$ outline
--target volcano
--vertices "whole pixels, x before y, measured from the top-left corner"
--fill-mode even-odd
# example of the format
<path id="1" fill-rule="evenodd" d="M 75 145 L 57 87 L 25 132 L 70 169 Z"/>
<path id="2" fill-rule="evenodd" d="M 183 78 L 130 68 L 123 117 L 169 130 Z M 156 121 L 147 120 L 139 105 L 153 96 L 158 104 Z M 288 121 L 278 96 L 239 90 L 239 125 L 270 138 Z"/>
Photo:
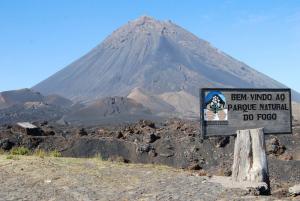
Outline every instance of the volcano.
<path id="1" fill-rule="evenodd" d="M 250 88 L 286 88 L 286 86 L 263 74 L 253 69 L 244 63 L 235 59 L 184 29 L 170 21 L 160 21 L 147 16 L 143 16 L 128 23 L 115 31 L 100 44 L 85 55 L 45 80 L 33 87 L 32 89 L 46 95 L 53 94 L 61 95 L 74 101 L 91 102 L 100 98 L 119 96 L 131 98 L 155 111 L 163 107 L 166 113 L 173 112 L 192 115 L 191 107 L 197 111 L 199 87 L 227 87 Z M 294 92 L 294 98 L 299 99 L 300 95 Z"/>

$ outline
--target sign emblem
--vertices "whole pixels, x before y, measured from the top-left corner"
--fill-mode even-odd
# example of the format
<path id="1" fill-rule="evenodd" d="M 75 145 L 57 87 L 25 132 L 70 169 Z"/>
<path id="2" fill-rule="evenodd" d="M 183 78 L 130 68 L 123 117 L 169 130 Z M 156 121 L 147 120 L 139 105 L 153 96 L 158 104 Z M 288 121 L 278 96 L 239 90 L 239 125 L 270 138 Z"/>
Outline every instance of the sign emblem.
<path id="1" fill-rule="evenodd" d="M 219 91 L 211 91 L 206 95 L 205 100 L 204 119 L 206 121 L 227 121 L 228 117 L 228 112 L 226 108 L 226 99 L 224 95 Z"/>

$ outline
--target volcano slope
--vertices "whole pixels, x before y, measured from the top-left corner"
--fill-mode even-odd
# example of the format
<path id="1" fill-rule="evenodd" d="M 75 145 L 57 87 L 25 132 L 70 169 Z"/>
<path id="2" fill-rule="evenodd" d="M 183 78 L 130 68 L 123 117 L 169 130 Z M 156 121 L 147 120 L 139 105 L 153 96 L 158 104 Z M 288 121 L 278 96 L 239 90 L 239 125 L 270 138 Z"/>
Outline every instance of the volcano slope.
<path id="1" fill-rule="evenodd" d="M 129 97 L 142 104 L 146 100 L 155 100 L 155 105 L 150 105 L 154 111 L 164 106 L 165 110 L 157 112 L 165 115 L 174 114 L 189 117 L 198 115 L 198 110 L 190 112 L 190 108 L 197 108 L 199 102 L 189 100 L 197 100 L 199 87 L 245 87 L 264 88 L 285 87 L 284 85 L 257 71 L 210 45 L 210 44 L 170 21 L 160 21 L 150 17 L 143 16 L 128 23 L 115 31 L 100 44 L 85 55 L 50 77 L 32 88 L 46 95 L 51 94 L 58 94 L 75 101 L 89 102 L 101 98 L 116 96 Z M 300 100 L 298 93 L 293 92 L 294 100 Z"/>

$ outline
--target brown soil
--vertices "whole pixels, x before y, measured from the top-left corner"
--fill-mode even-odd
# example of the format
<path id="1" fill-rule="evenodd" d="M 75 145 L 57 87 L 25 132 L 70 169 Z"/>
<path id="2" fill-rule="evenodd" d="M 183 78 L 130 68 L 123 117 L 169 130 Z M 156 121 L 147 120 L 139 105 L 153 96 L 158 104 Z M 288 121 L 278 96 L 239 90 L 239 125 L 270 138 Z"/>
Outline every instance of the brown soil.
<path id="1" fill-rule="evenodd" d="M 190 172 L 176 169 L 164 166 L 154 165 L 128 164 L 113 162 L 108 162 L 98 159 L 54 158 L 48 157 L 42 158 L 35 156 L 15 156 L 11 159 L 7 159 L 7 155 L 0 155 L 0 200 L 28 200 L 33 201 L 37 200 L 68 201 L 86 201 L 99 200 L 112 201 L 119 200 L 123 201 L 130 200 L 182 200 L 186 201 L 207 200 L 274 200 L 274 196 L 263 197 L 249 196 L 245 190 L 226 188 L 217 183 L 212 182 L 207 176 L 196 176 Z"/>

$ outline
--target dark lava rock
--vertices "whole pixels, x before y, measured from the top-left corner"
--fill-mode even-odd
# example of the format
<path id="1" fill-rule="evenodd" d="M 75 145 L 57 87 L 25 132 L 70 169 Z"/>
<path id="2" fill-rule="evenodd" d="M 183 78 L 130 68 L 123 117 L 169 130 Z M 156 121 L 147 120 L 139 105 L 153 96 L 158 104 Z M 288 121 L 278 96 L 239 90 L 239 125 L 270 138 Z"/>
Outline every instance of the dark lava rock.
<path id="1" fill-rule="evenodd" d="M 44 126 L 48 125 L 48 121 L 44 121 L 39 125 Z"/>
<path id="2" fill-rule="evenodd" d="M 22 126 L 20 122 L 20 125 L 16 124 L 11 128 L 11 132 L 15 134 L 20 133 L 25 135 L 36 136 L 42 136 L 43 134 L 43 133 L 42 129 L 30 123 L 26 122 L 27 123 L 22 123 Z M 24 125 L 24 124 L 28 124 L 29 125 Z"/>
<path id="3" fill-rule="evenodd" d="M 27 147 L 29 149 L 34 149 L 38 147 L 38 145 L 44 140 L 41 138 L 34 137 L 30 137 L 28 138 L 24 138 L 21 143 L 21 145 Z"/>
<path id="4" fill-rule="evenodd" d="M 224 176 L 228 176 L 228 177 L 232 175 L 232 170 L 228 169 L 225 169 L 224 174 Z"/>
<path id="5" fill-rule="evenodd" d="M 158 155 L 153 147 L 152 151 L 151 149 L 149 153 L 148 151 L 148 155 L 152 157 L 156 157 Z"/>
<path id="6" fill-rule="evenodd" d="M 183 124 L 182 122 L 178 121 L 174 121 L 173 124 L 170 125 L 170 128 L 173 130 L 180 130 L 182 128 Z"/>
<path id="7" fill-rule="evenodd" d="M 147 143 L 152 143 L 156 141 L 156 140 L 160 138 L 160 137 L 156 135 L 153 133 L 149 134 L 147 134 L 143 139 L 144 142 Z"/>
<path id="8" fill-rule="evenodd" d="M 152 150 L 153 150 L 152 146 L 148 144 L 142 144 L 138 146 L 136 151 L 138 152 L 136 153 L 142 154 L 143 153 L 147 153 L 151 151 Z"/>
<path id="9" fill-rule="evenodd" d="M 268 190 L 266 190 L 266 189 L 262 187 L 257 187 L 259 188 L 250 188 L 246 189 L 249 190 L 244 194 L 247 195 L 254 196 L 265 195 L 269 195 Z"/>
<path id="10" fill-rule="evenodd" d="M 123 163 L 130 163 L 130 161 L 129 160 L 124 158 L 125 157 L 119 156 L 110 156 L 108 159 L 108 161 L 116 162 Z"/>
<path id="11" fill-rule="evenodd" d="M 0 148 L 7 151 L 11 149 L 14 145 L 14 143 L 10 141 L 10 140 L 6 138 L 7 139 L 0 140 Z"/>
<path id="12" fill-rule="evenodd" d="M 203 168 L 197 163 L 193 163 L 186 169 L 191 170 L 200 170 Z"/>
<path id="13" fill-rule="evenodd" d="M 155 123 L 149 120 L 142 120 L 140 122 L 139 120 L 139 124 L 142 126 L 140 127 L 146 127 L 155 128 Z"/>
<path id="14" fill-rule="evenodd" d="M 124 136 L 121 131 L 117 132 L 116 137 L 116 138 L 120 139 L 124 137 Z"/>
<path id="15" fill-rule="evenodd" d="M 286 148 L 284 145 L 281 145 L 279 140 L 277 139 L 279 138 L 274 137 L 272 138 L 268 140 L 267 140 L 266 144 L 267 154 L 272 154 L 277 156 L 281 155 L 285 152 Z"/>
<path id="16" fill-rule="evenodd" d="M 45 136 L 51 136 L 55 135 L 55 131 L 51 130 L 43 130 Z"/>
<path id="17" fill-rule="evenodd" d="M 11 129 L 12 127 L 12 125 L 6 125 L 6 129 Z"/>
<path id="18" fill-rule="evenodd" d="M 134 128 L 130 126 L 126 128 L 125 129 L 124 131 L 129 134 L 135 134 L 133 133 L 139 134 L 137 133 L 136 133 Z"/>
<path id="19" fill-rule="evenodd" d="M 87 136 L 88 134 L 84 128 L 83 128 L 79 129 L 80 130 L 76 133 L 80 136 Z"/>
<path id="20" fill-rule="evenodd" d="M 217 137 L 215 140 L 215 146 L 219 148 L 219 147 L 223 148 L 224 147 L 228 144 L 230 143 L 230 137 L 228 136 L 226 137 Z"/>

